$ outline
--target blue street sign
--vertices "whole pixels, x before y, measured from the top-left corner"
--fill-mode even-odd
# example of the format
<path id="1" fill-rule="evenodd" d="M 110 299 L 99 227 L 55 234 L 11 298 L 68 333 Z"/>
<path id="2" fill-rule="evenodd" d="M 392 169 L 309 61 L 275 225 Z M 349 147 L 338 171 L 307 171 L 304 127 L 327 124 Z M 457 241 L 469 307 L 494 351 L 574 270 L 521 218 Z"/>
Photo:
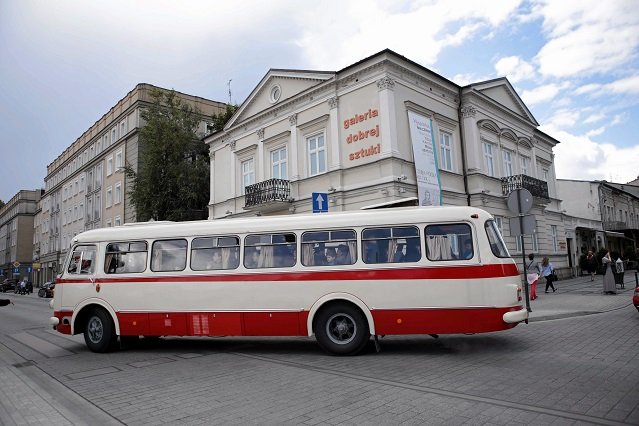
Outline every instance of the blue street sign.
<path id="1" fill-rule="evenodd" d="M 313 213 L 328 212 L 328 194 L 324 193 L 312 192 L 312 203 Z"/>
<path id="2" fill-rule="evenodd" d="M 32 271 L 32 267 L 28 267 L 27 270 L 28 273 L 31 273 Z"/>

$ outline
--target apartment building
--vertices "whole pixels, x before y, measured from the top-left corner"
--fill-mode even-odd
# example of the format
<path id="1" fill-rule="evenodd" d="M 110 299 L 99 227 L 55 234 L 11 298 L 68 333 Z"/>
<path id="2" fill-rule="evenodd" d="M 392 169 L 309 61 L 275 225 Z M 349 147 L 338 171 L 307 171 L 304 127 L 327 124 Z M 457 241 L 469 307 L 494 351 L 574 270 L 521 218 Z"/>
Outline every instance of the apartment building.
<path id="1" fill-rule="evenodd" d="M 293 214 L 312 211 L 312 193 L 326 193 L 329 211 L 351 210 L 375 204 L 462 205 L 480 206 L 495 216 L 513 257 L 524 250 L 550 257 L 554 264 L 568 273 L 567 236 L 556 190 L 552 148 L 560 142 L 537 129 L 539 125 L 507 79 L 501 78 L 462 87 L 422 66 L 390 50 L 384 50 L 338 71 L 321 71 L 270 69 L 222 131 L 204 138 L 210 147 L 211 173 L 210 219 L 254 215 Z M 506 195 L 516 188 L 527 188 L 534 196 L 533 214 L 536 221 L 535 233 L 522 239 L 511 235 Z M 424 155 L 431 159 L 432 166 L 424 167 Z"/>
<path id="2" fill-rule="evenodd" d="M 128 181 L 122 169 L 127 163 L 137 170 L 139 166 L 138 141 L 140 127 L 144 125 L 140 112 L 152 102 L 151 91 L 158 88 L 148 84 L 139 84 L 79 137 L 52 162 L 48 165 L 45 180 L 45 188 L 39 220 L 40 226 L 40 247 L 39 262 L 50 272 L 44 276 L 55 275 L 59 264 L 63 260 L 72 238 L 79 233 L 93 228 L 116 226 L 136 221 L 135 209 L 127 200 Z M 184 102 L 196 108 L 203 116 L 198 133 L 204 135 L 207 131 L 207 117 L 224 112 L 227 104 L 177 92 L 178 97 Z"/>
<path id="3" fill-rule="evenodd" d="M 21 190 L 8 201 L 0 210 L 0 280 L 11 278 L 32 280 L 34 243 L 33 238 L 34 222 L 38 204 L 42 195 L 42 190 Z"/>

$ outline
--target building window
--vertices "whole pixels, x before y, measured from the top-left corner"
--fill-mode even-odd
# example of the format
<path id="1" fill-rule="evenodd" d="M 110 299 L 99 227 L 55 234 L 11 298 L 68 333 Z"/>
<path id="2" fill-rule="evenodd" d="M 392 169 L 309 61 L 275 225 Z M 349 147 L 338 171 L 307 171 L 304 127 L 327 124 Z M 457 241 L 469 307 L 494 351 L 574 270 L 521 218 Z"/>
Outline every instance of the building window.
<path id="1" fill-rule="evenodd" d="M 120 136 L 122 137 L 126 134 L 127 130 L 127 127 L 126 120 L 122 120 L 120 124 Z"/>
<path id="2" fill-rule="evenodd" d="M 548 182 L 549 174 L 549 170 L 547 169 L 543 169 L 542 173 L 543 179 L 544 181 Z"/>
<path id="3" fill-rule="evenodd" d="M 286 147 L 282 147 L 271 152 L 272 174 L 272 178 L 279 179 L 288 179 L 287 168 L 287 151 Z"/>
<path id="4" fill-rule="evenodd" d="M 558 251 L 557 236 L 557 226 L 555 225 L 551 225 L 551 236 L 553 251 L 554 252 L 556 253 Z"/>
<path id="5" fill-rule="evenodd" d="M 117 129 L 115 126 L 111 131 L 111 144 L 115 143 L 117 139 Z"/>
<path id="6" fill-rule="evenodd" d="M 504 176 L 512 176 L 513 174 L 512 159 L 512 154 L 510 151 L 506 150 L 502 150 L 503 164 L 504 172 Z"/>
<path id="7" fill-rule="evenodd" d="M 453 171 L 453 167 L 452 140 L 452 134 L 441 131 L 440 134 L 440 169 L 449 171 Z"/>
<path id="8" fill-rule="evenodd" d="M 108 227 L 112 227 L 112 221 L 111 219 L 107 219 L 105 224 L 107 228 Z"/>
<path id="9" fill-rule="evenodd" d="M 101 188 L 102 180 L 102 175 L 103 171 L 102 164 L 98 164 L 96 167 L 95 178 L 95 188 L 97 189 Z"/>
<path id="10" fill-rule="evenodd" d="M 83 219 L 84 217 L 84 205 L 85 204 L 81 203 L 79 205 L 79 215 L 78 219 Z"/>
<path id="11" fill-rule="evenodd" d="M 121 183 L 119 182 L 115 184 L 114 191 L 114 204 L 120 204 L 122 197 Z"/>
<path id="12" fill-rule="evenodd" d="M 121 218 L 120 216 L 116 216 L 114 220 L 114 226 L 120 226 L 121 224 Z"/>
<path id="13" fill-rule="evenodd" d="M 99 193 L 95 195 L 94 212 L 94 220 L 99 220 L 101 216 L 101 197 Z"/>
<path id="14" fill-rule="evenodd" d="M 116 152 L 115 157 L 115 171 L 117 171 L 121 168 L 123 167 L 123 154 L 122 150 L 120 150 Z"/>
<path id="15" fill-rule="evenodd" d="M 110 156 L 107 160 L 107 169 L 106 173 L 108 177 L 109 176 L 113 173 L 113 156 Z"/>
<path id="16" fill-rule="evenodd" d="M 521 174 L 526 175 L 530 174 L 529 173 L 530 158 L 522 156 L 520 158 Z"/>
<path id="17" fill-rule="evenodd" d="M 488 176 L 495 176 L 494 166 L 493 153 L 493 145 L 489 143 L 484 142 L 483 144 L 484 163 L 485 161 L 486 172 Z"/>
<path id="18" fill-rule="evenodd" d="M 307 138 L 309 158 L 309 173 L 311 177 L 326 172 L 326 151 L 324 137 L 324 133 L 316 135 Z"/>
<path id="19" fill-rule="evenodd" d="M 110 185 L 106 190 L 106 203 L 105 208 L 110 208 L 112 205 L 113 198 L 112 195 L 112 188 Z"/>
<path id="20" fill-rule="evenodd" d="M 246 187 L 255 183 L 255 179 L 254 160 L 251 158 L 241 163 L 242 181 L 242 195 L 244 195 Z"/>
<path id="21" fill-rule="evenodd" d="M 532 251 L 535 253 L 539 252 L 538 240 L 538 236 L 535 229 L 535 231 L 532 235 Z"/>

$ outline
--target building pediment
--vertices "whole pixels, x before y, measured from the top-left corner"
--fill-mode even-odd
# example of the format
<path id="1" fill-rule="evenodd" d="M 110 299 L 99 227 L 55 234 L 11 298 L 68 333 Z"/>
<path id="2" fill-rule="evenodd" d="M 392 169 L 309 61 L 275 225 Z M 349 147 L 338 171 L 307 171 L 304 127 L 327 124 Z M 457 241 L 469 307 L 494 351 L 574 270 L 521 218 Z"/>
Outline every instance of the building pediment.
<path id="1" fill-rule="evenodd" d="M 230 128 L 237 124 L 242 122 L 249 118 L 281 103 L 294 96 L 328 80 L 335 76 L 335 72 L 294 70 L 286 70 L 270 69 L 238 109 L 234 115 L 225 126 L 225 130 Z"/>
<path id="2" fill-rule="evenodd" d="M 472 84 L 464 88 L 465 93 L 471 91 L 481 96 L 490 100 L 504 108 L 521 117 L 535 126 L 539 126 L 539 124 L 524 103 L 510 83 L 505 77 L 492 80 Z"/>

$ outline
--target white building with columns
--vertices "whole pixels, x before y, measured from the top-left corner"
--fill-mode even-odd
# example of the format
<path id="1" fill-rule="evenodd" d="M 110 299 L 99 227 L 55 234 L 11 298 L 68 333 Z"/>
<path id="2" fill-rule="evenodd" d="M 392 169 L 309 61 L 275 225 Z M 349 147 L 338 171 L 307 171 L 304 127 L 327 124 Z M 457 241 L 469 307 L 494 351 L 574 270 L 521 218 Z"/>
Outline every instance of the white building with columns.
<path id="1" fill-rule="evenodd" d="M 211 172 L 210 220 L 251 215 L 292 214 L 312 211 L 312 192 L 328 193 L 329 211 L 352 210 L 371 205 L 396 202 L 415 203 L 417 195 L 417 178 L 408 112 L 431 121 L 443 205 L 469 205 L 482 207 L 496 217 L 513 257 L 522 251 L 521 241 L 510 234 L 506 196 L 514 188 L 525 187 L 533 193 L 535 202 L 531 213 L 536 217 L 536 234 L 524 238 L 526 253 L 535 252 L 539 258 L 547 255 L 555 265 L 568 273 L 567 237 L 560 205 L 556 192 L 552 149 L 558 141 L 538 130 L 538 123 L 507 80 L 503 77 L 462 87 L 391 50 L 385 50 L 338 71 L 269 70 L 222 131 L 207 136 L 204 141 L 210 146 Z"/>

